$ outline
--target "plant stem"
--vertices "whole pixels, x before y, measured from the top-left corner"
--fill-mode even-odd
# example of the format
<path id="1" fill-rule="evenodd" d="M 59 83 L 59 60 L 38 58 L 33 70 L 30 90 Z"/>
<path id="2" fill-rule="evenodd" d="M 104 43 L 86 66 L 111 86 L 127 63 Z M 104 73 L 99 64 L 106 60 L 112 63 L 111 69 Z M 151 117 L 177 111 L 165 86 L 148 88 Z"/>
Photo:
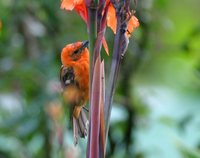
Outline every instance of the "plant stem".
<path id="1" fill-rule="evenodd" d="M 94 63 L 93 59 L 94 49 L 97 36 L 97 8 L 94 3 L 93 0 L 90 5 L 89 7 L 88 5 L 88 9 L 89 25 L 89 33 L 88 31 L 89 37 L 89 44 L 90 60 L 89 58 L 90 62 L 90 70 L 89 68 L 90 72 L 89 74 L 90 84 L 90 93 L 91 91 L 92 80 L 93 72 L 93 67 L 94 69 L 93 61 Z"/>
<path id="2" fill-rule="evenodd" d="M 115 91 L 116 83 L 119 74 L 120 64 L 121 66 L 122 57 L 124 56 L 128 43 L 127 38 L 125 34 L 127 27 L 127 23 L 126 18 L 127 20 L 127 15 L 128 9 L 126 11 L 125 8 L 128 8 L 127 5 L 129 5 L 128 0 L 124 4 L 115 8 L 116 12 L 117 20 L 117 31 L 115 37 L 114 43 L 114 47 L 112 61 L 109 78 L 108 87 L 106 91 L 105 106 L 104 110 L 105 116 L 105 139 L 106 137 L 105 143 L 107 143 L 107 139 L 110 122 L 111 109 L 112 109 L 113 96 Z M 114 6 L 118 6 L 116 5 L 114 4 Z"/>
<path id="3" fill-rule="evenodd" d="M 89 158 L 91 157 L 91 153 L 92 149 L 91 142 L 92 141 L 91 138 L 91 118 L 92 114 L 91 113 L 93 108 L 91 103 L 92 99 L 91 100 L 92 89 L 93 71 L 94 67 L 93 62 L 93 58 L 95 43 L 97 35 L 97 7 L 94 6 L 94 2 L 92 0 L 87 8 L 88 10 L 89 25 L 88 28 L 89 28 L 88 32 L 89 36 L 89 50 L 90 54 L 89 59 L 90 57 L 89 69 L 90 73 L 89 74 L 89 87 L 90 99 L 89 104 L 90 102 L 89 119 L 89 125 L 87 149 L 86 157 Z"/>
<path id="4" fill-rule="evenodd" d="M 120 43 L 121 35 L 120 31 L 118 31 L 115 37 L 114 45 L 113 56 L 111 68 L 110 70 L 109 81 L 108 83 L 109 87 L 107 88 L 105 102 L 104 112 L 105 120 L 105 144 L 107 144 L 107 139 L 108 133 L 110 122 L 110 116 L 112 107 L 111 105 L 113 100 L 114 90 L 115 92 L 115 87 L 119 71 L 120 63 L 121 63 L 120 54 Z M 119 25 L 118 26 L 119 28 Z"/>
<path id="5" fill-rule="evenodd" d="M 89 41 L 90 43 L 89 42 L 90 49 L 89 47 L 90 51 L 90 75 L 92 75 L 92 65 L 93 55 L 95 43 L 97 35 L 97 8 L 95 7 L 89 7 L 88 9 L 89 25 Z"/>

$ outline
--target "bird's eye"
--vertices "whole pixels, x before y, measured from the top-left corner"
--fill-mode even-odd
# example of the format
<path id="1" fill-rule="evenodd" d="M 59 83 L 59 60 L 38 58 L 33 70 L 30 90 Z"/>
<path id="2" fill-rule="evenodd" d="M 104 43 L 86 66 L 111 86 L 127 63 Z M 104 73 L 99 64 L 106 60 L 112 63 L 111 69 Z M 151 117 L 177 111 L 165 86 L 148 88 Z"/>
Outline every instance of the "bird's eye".
<path id="1" fill-rule="evenodd" d="M 74 54 L 78 54 L 79 52 L 79 50 L 77 50 L 72 53 Z"/>

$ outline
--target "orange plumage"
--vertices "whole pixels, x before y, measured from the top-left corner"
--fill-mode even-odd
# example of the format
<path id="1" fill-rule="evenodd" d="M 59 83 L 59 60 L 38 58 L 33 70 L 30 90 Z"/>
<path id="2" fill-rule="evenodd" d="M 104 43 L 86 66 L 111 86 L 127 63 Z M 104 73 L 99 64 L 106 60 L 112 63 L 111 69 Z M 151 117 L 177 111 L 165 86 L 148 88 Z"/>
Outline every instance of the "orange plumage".
<path id="1" fill-rule="evenodd" d="M 74 139 L 76 145 L 77 143 L 77 135 L 80 135 L 80 137 L 85 137 L 87 134 L 87 122 L 86 124 L 87 119 L 85 114 L 83 110 L 83 106 L 85 105 L 89 98 L 89 52 L 87 48 L 88 42 L 88 41 L 84 42 L 78 42 L 71 44 L 66 45 L 63 49 L 61 53 L 61 61 L 63 65 L 62 64 L 60 75 L 61 83 L 64 90 L 64 99 L 71 105 L 72 111 L 73 123 L 74 135 Z"/>
<path id="2" fill-rule="evenodd" d="M 75 92 L 79 94 L 75 94 L 78 100 L 78 105 L 76 105 L 78 109 L 81 109 L 79 108 L 85 104 L 88 99 L 89 95 L 89 52 L 87 48 L 83 46 L 83 42 L 75 42 L 77 43 L 69 44 L 63 48 L 61 55 L 61 61 L 64 67 L 72 67 L 74 71 L 74 75 L 75 77 L 74 79 L 77 83 L 79 87 L 73 86 L 75 87 L 70 87 L 70 89 L 69 93 L 75 93 L 70 91 L 77 91 Z M 77 119 L 79 115 L 79 113 L 74 113 L 74 115 Z M 81 51 L 77 53 L 73 53 L 77 51 Z M 82 51 L 81 49 L 84 47 L 84 48 Z"/>

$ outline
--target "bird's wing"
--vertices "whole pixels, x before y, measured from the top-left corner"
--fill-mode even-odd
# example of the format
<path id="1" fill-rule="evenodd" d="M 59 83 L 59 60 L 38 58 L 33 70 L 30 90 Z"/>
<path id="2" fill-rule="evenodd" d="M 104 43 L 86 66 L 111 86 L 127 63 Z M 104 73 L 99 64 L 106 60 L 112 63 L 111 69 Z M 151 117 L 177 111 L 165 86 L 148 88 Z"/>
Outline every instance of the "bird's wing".
<path id="1" fill-rule="evenodd" d="M 63 88 L 63 89 L 67 87 L 68 85 L 73 84 L 74 84 L 74 77 L 75 79 L 74 71 L 72 67 L 64 67 L 62 64 L 60 71 L 60 81 Z"/>
<path id="2" fill-rule="evenodd" d="M 79 92 L 78 84 L 75 80 L 75 76 L 74 71 L 72 67 L 64 67 L 62 64 L 60 71 L 60 81 L 62 86 L 64 90 L 64 94 L 63 92 L 64 97 L 71 105 L 70 112 L 72 117 L 73 125 L 74 142 L 75 146 L 78 142 L 78 135 L 83 138 L 84 138 L 87 136 L 88 123 L 87 117 L 84 111 L 84 109 L 82 109 L 82 106 L 75 106 L 79 104 L 78 102 L 77 104 L 77 98 L 79 98 L 79 95 L 78 90 Z"/>

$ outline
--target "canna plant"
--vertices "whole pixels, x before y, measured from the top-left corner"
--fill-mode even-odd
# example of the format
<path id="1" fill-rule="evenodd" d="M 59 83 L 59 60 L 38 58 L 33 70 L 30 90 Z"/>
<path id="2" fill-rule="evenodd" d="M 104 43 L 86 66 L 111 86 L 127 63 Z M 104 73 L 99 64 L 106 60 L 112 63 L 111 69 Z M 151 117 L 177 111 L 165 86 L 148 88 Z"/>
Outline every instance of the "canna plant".
<path id="1" fill-rule="evenodd" d="M 130 8 L 130 0 L 66 0 L 62 0 L 61 4 L 61 8 L 70 11 L 75 10 L 81 17 L 85 22 L 87 26 L 88 30 L 89 40 L 90 63 L 89 84 L 90 85 L 89 90 L 90 95 L 89 100 L 90 104 L 89 113 L 89 121 L 88 140 L 86 158 L 105 158 L 105 153 L 107 138 L 109 128 L 113 97 L 115 91 L 116 83 L 118 76 L 121 62 L 124 56 L 128 46 L 131 34 L 139 25 L 138 19 L 134 16 L 134 12 Z M 104 35 L 106 30 L 106 26 L 110 27 L 115 34 L 114 41 L 114 46 L 111 65 L 108 79 L 106 88 L 105 84 L 104 61 L 101 56 L 101 52 L 102 44 L 108 55 L 109 51 Z M 136 6 L 136 0 L 134 2 Z"/>

